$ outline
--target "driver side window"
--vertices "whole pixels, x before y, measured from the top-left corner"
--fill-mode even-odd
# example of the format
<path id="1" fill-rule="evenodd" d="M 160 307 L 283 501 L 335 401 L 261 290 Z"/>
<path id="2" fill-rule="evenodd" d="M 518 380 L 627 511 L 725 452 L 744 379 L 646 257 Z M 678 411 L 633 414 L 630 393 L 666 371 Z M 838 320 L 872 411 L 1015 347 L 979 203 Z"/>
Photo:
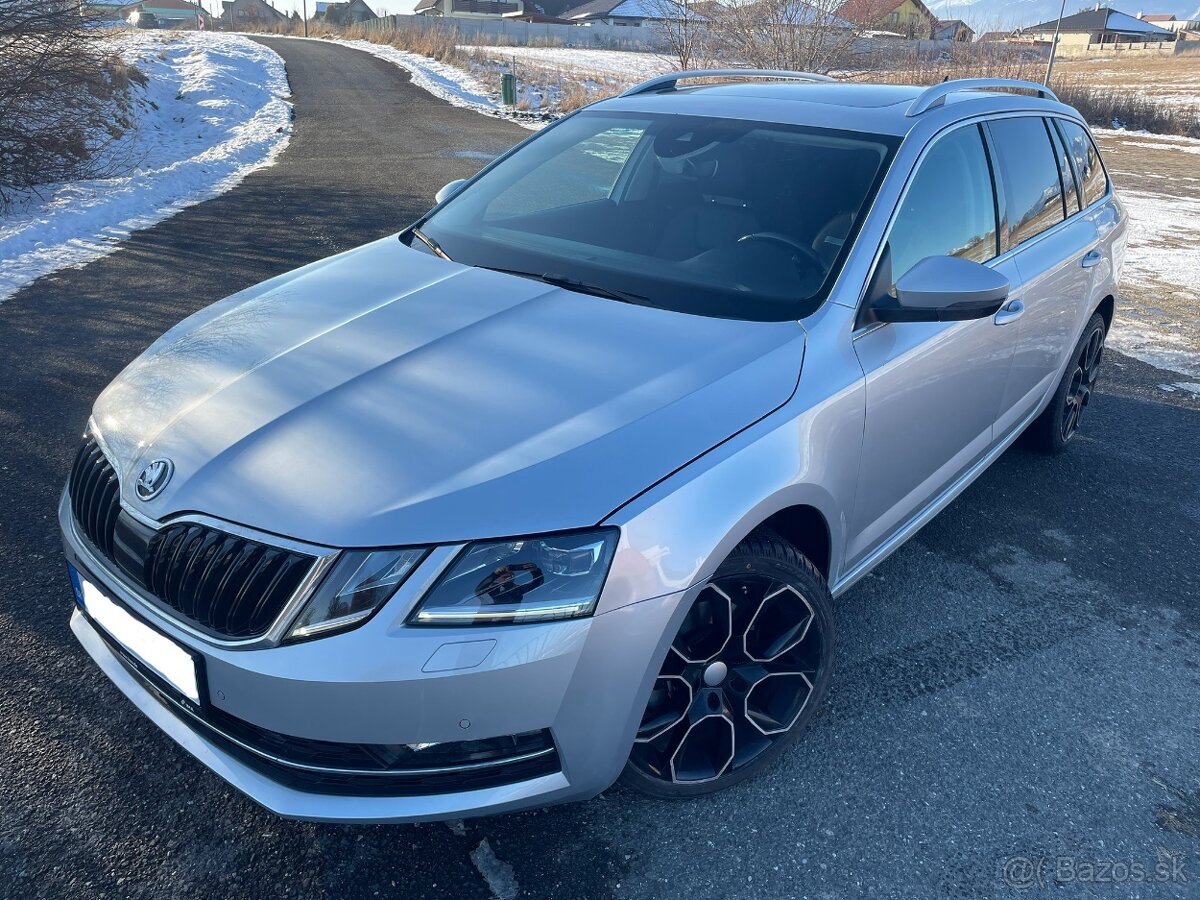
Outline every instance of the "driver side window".
<path id="1" fill-rule="evenodd" d="M 979 125 L 970 125 L 957 130 L 937 141 L 921 163 L 892 225 L 887 247 L 891 267 L 890 284 L 881 286 L 894 289 L 895 283 L 917 263 L 930 256 L 950 255 L 984 263 L 998 256 L 997 210 L 990 167 Z"/>

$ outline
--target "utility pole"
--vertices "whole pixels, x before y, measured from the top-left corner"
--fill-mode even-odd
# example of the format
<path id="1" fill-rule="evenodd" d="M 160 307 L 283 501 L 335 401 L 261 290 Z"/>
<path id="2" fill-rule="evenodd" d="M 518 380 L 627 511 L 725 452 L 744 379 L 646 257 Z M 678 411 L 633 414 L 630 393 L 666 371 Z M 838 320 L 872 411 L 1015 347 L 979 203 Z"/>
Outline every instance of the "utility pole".
<path id="1" fill-rule="evenodd" d="M 307 0 L 302 0 L 303 10 L 303 19 L 304 37 L 308 38 L 308 28 L 307 5 Z"/>
<path id="2" fill-rule="evenodd" d="M 1049 88 L 1054 63 L 1061 29 L 1062 20 L 1065 10 L 1065 6 L 1066 0 L 1062 0 L 1059 13 L 1044 80 L 1044 85 Z"/>

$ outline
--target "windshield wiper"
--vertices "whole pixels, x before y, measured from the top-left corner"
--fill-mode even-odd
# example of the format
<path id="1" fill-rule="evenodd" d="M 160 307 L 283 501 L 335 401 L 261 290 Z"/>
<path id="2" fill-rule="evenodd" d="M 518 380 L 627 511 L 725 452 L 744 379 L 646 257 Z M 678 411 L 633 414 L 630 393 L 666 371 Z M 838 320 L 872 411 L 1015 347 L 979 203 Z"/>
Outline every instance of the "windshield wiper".
<path id="1" fill-rule="evenodd" d="M 420 240 L 435 254 L 441 258 L 451 262 L 451 259 L 436 241 L 424 234 L 419 228 L 414 227 L 410 229 L 411 234 Z"/>
<path id="2" fill-rule="evenodd" d="M 592 284 L 555 273 L 536 273 L 517 270 L 480 266 L 494 271 L 533 279 L 571 291 L 637 305 L 649 305 L 649 299 L 642 295 Z"/>

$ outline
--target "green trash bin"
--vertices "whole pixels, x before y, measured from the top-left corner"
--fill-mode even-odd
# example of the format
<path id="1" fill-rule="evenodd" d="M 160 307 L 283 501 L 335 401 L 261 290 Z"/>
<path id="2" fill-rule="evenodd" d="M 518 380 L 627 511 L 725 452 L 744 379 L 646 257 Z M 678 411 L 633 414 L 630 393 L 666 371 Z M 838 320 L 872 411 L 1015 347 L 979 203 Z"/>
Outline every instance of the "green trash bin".
<path id="1" fill-rule="evenodd" d="M 506 106 L 514 106 L 516 101 L 516 92 L 515 75 L 511 73 L 503 73 L 501 83 L 502 103 Z"/>

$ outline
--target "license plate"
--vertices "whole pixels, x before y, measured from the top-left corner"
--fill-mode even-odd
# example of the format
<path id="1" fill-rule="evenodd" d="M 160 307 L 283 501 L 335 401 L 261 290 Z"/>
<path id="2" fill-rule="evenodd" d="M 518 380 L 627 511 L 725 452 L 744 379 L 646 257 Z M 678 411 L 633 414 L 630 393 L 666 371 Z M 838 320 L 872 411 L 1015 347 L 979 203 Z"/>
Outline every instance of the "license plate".
<path id="1" fill-rule="evenodd" d="M 76 589 L 77 600 L 93 622 L 130 654 L 193 702 L 200 704 L 199 684 L 196 661 L 192 654 L 170 639 L 146 625 L 109 598 L 81 573 L 74 571 L 72 580 Z"/>

